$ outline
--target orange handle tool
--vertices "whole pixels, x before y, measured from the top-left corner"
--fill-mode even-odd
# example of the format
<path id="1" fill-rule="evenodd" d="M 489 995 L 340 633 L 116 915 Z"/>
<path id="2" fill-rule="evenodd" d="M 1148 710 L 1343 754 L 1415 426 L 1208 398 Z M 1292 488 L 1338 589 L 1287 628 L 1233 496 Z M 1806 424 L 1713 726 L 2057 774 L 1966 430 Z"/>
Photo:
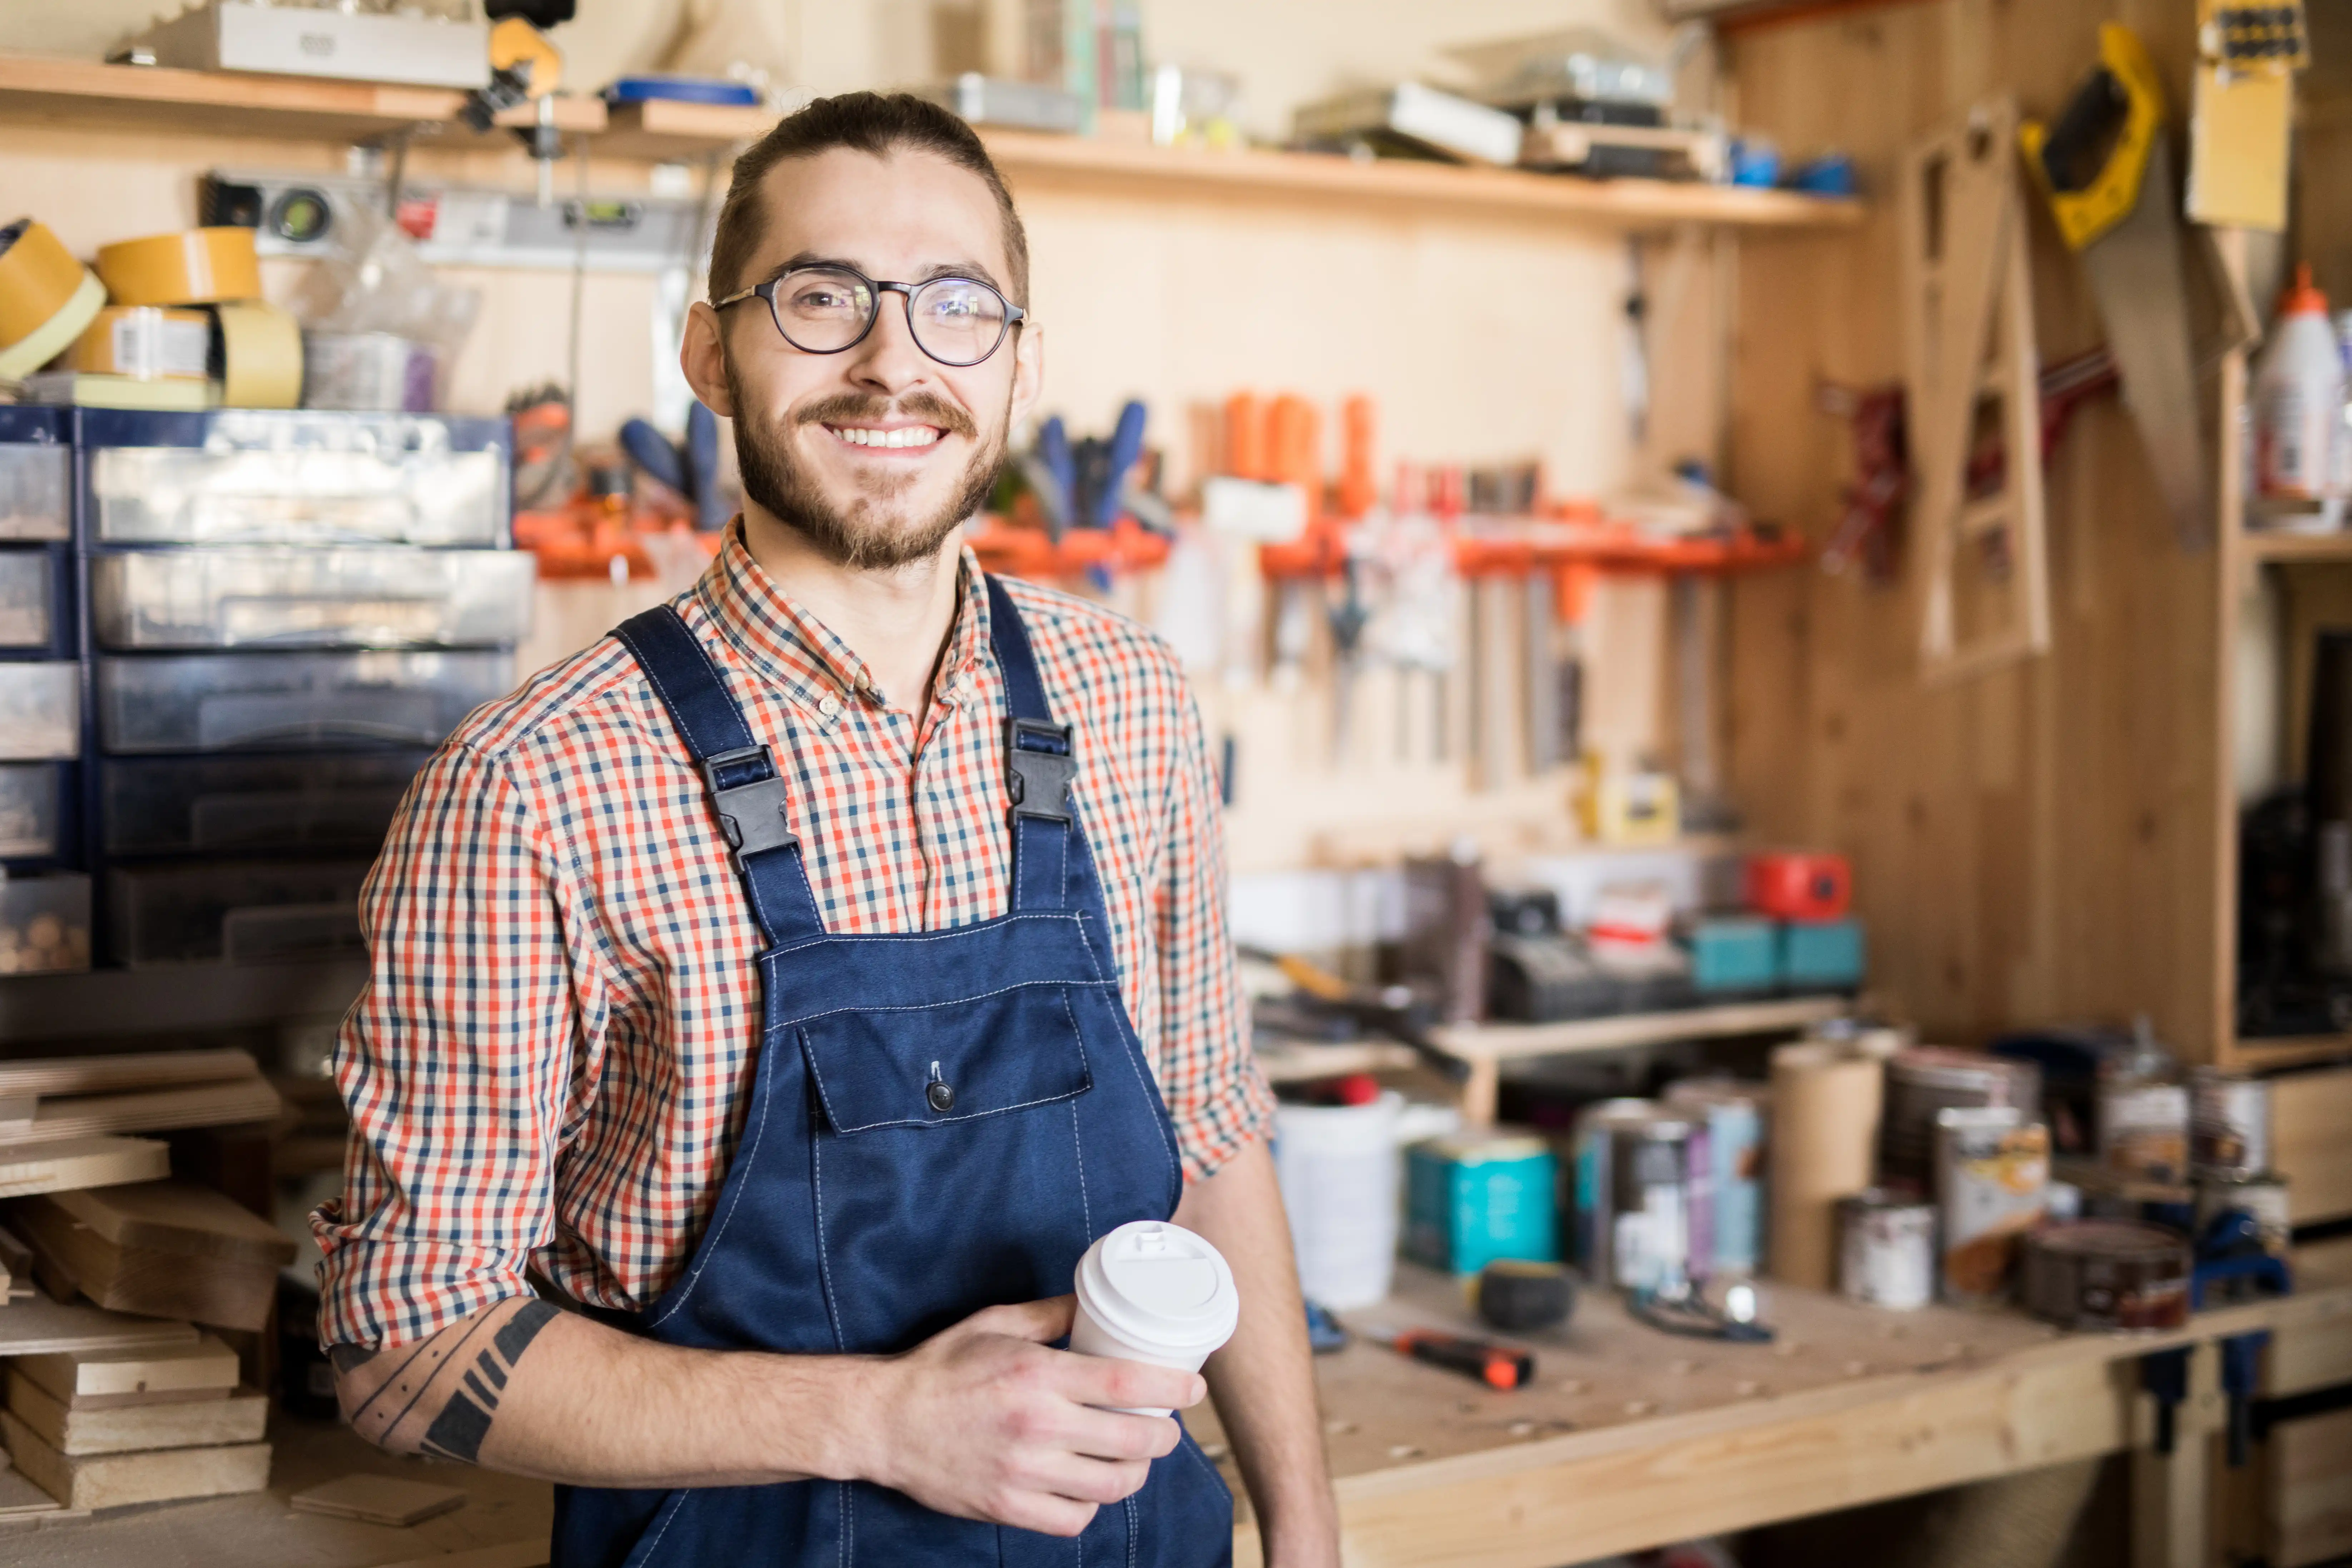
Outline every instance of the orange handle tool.
<path id="1" fill-rule="evenodd" d="M 1533 1382 L 1535 1366 L 1533 1355 L 1477 1339 L 1428 1331 L 1403 1331 L 1391 1341 L 1391 1347 L 1412 1359 L 1467 1375 L 1500 1391 L 1513 1391 Z"/>

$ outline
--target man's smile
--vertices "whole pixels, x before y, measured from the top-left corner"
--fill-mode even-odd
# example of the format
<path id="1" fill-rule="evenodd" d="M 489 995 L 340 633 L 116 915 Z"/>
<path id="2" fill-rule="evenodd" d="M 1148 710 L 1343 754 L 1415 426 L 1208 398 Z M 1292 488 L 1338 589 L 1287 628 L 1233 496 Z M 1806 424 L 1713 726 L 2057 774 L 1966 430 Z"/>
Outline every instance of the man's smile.
<path id="1" fill-rule="evenodd" d="M 904 451 L 913 454 L 925 453 L 937 445 L 947 433 L 938 426 L 916 423 L 889 425 L 842 424 L 826 423 L 824 427 L 842 445 L 874 451 Z"/>

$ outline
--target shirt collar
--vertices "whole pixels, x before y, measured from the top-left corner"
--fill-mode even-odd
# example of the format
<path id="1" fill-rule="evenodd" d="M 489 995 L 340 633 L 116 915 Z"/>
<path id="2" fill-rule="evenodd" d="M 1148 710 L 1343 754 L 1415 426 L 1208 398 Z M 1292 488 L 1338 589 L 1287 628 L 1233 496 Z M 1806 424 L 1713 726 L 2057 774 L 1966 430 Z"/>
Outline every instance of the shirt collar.
<path id="1" fill-rule="evenodd" d="M 799 706 L 827 722 L 851 701 L 881 700 L 866 664 L 841 638 L 776 584 L 749 552 L 740 514 L 728 527 L 715 558 L 695 590 L 723 637 L 740 653 L 757 675 Z M 968 689 L 978 656 L 988 641 L 988 601 L 979 563 L 969 544 L 960 549 L 956 612 L 932 694 L 935 700 L 948 699 L 951 683 L 961 675 Z"/>

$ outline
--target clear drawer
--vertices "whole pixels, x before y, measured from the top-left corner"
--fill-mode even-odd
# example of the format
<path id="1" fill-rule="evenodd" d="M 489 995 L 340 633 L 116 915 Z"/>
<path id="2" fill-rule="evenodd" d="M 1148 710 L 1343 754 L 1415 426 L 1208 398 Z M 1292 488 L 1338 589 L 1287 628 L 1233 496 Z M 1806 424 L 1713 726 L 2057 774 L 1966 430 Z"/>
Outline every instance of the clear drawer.
<path id="1" fill-rule="evenodd" d="M 0 444 L 0 542 L 58 542 L 70 538 L 69 451 L 62 445 Z"/>
<path id="2" fill-rule="evenodd" d="M 65 769 L 56 763 L 0 764 L 0 858 L 37 858 L 57 856 L 60 851 L 60 806 Z"/>
<path id="3" fill-rule="evenodd" d="M 53 636 L 55 558 L 46 550 L 0 550 L 0 648 L 47 647 Z"/>
<path id="4" fill-rule="evenodd" d="M 0 761 L 70 760 L 79 753 L 80 731 L 80 667 L 76 662 L 38 662 L 0 663 Z"/>
<path id="5" fill-rule="evenodd" d="M 151 648 L 464 646 L 518 642 L 529 630 L 536 558 L 524 552 L 393 549 L 233 549 L 120 552 L 98 555 L 91 561 L 90 604 L 95 637 L 102 647 L 123 649 Z"/>
<path id="6" fill-rule="evenodd" d="M 87 876 L 58 873 L 0 878 L 0 981 L 9 976 L 87 970 L 90 962 L 91 881 Z"/>
<path id="7" fill-rule="evenodd" d="M 325 747 L 432 746 L 446 737 L 472 709 L 506 693 L 513 684 L 512 658 L 504 651 L 446 652 L 373 651 L 351 653 L 250 653 L 161 657 L 108 657 L 99 660 L 97 676 L 100 740 L 105 750 L 119 753 Z"/>
<path id="8" fill-rule="evenodd" d="M 366 862 L 298 862 L 228 863 L 113 870 L 108 874 L 109 920 L 114 956 L 128 964 L 309 961 L 362 953 L 357 897 L 369 866 Z"/>
<path id="9" fill-rule="evenodd" d="M 506 540 L 509 512 L 508 428 L 504 420 L 302 411 L 226 410 L 197 416 L 86 412 L 84 432 L 94 536 L 102 542 L 280 543 L 394 542 L 426 545 L 498 545 Z"/>
<path id="10" fill-rule="evenodd" d="M 422 750 L 284 756 L 228 755 L 110 761 L 104 764 L 100 787 L 103 845 L 108 854 L 119 856 L 320 851 L 373 855 L 378 848 L 404 792 L 429 753 Z"/>

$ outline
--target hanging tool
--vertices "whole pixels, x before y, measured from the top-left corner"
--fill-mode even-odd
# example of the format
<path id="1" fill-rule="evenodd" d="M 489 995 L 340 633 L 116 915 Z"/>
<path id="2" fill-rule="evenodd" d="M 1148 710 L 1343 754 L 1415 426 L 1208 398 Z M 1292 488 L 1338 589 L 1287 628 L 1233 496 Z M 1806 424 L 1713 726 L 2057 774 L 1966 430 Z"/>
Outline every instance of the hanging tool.
<path id="1" fill-rule="evenodd" d="M 563 155 L 561 136 L 553 122 L 554 93 L 562 79 L 562 55 L 540 29 L 573 19 L 572 0 L 520 4 L 512 0 L 496 0 L 485 9 L 495 20 L 488 45 L 492 76 L 488 85 L 470 93 L 460 107 L 461 117 L 477 133 L 489 133 L 500 114 L 525 102 L 535 102 L 538 110 L 532 124 L 515 128 L 515 134 L 535 163 L 538 174 L 538 205 L 543 208 L 552 203 L 552 163 Z M 404 162 L 405 142 L 396 149 L 396 159 Z"/>
<path id="2" fill-rule="evenodd" d="M 2203 1310 L 2209 1304 L 2285 1296 L 2293 1291 L 2290 1264 L 2272 1251 L 2254 1214 L 2235 1206 L 2214 1214 L 2197 1236 L 2189 1282 L 2190 1310 Z M 2228 1461 L 2231 1468 L 2242 1468 L 2251 1444 L 2253 1403 L 2258 1394 L 2261 1352 L 2271 1339 L 2267 1330 L 2237 1335 L 2219 1342 L 2221 1388 L 2227 1402 Z"/>
<path id="3" fill-rule="evenodd" d="M 2135 33 L 2112 22 L 2100 28 L 2100 59 L 2053 127 L 2028 121 L 2018 132 L 2030 169 L 2047 197 L 2065 243 L 2080 258 L 2121 371 L 2123 398 L 2137 425 L 2179 543 L 2188 550 L 2210 543 L 2214 500 L 2210 457 L 2200 417 L 2177 179 L 2165 131 L 2165 100 L 2157 70 Z"/>
<path id="4" fill-rule="evenodd" d="M 1389 1331 L 1367 1329 L 1360 1331 L 1364 1337 L 1419 1362 L 1461 1373 L 1501 1392 L 1513 1391 L 1531 1384 L 1536 1373 L 1533 1354 L 1475 1338 L 1428 1330 Z"/>
<path id="5" fill-rule="evenodd" d="M 1299 955 L 1276 952 L 1246 944 L 1237 946 L 1239 956 L 1276 967 L 1308 1000 L 1348 1016 L 1358 1025 L 1412 1047 L 1429 1068 L 1454 1083 L 1467 1080 L 1470 1066 L 1439 1049 L 1426 1036 L 1433 1008 L 1409 985 L 1360 986 Z"/>

